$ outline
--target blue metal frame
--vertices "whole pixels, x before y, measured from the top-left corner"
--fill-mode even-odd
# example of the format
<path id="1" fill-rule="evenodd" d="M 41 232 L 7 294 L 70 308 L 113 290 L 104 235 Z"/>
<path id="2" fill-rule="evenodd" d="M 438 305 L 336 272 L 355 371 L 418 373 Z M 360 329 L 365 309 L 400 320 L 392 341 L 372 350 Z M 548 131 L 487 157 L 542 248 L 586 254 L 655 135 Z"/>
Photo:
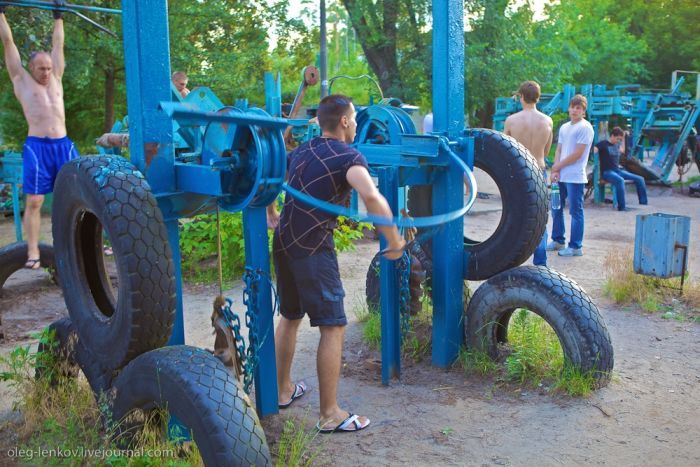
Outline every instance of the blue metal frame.
<path id="1" fill-rule="evenodd" d="M 218 203 L 225 206 L 231 190 L 231 175 L 246 164 L 255 168 L 263 195 L 254 191 L 234 208 L 243 209 L 246 267 L 269 274 L 268 236 L 263 205 L 276 195 L 283 179 L 278 166 L 280 157 L 275 135 L 288 125 L 305 124 L 280 119 L 281 87 L 279 76 L 265 75 L 267 115 L 249 107 L 245 101 L 237 102 L 236 108 L 217 107 L 220 102 L 203 91 L 183 99 L 175 95 L 176 104 L 169 104 L 171 97 L 167 0 L 124 0 L 122 4 L 130 135 L 131 161 L 146 175 L 166 220 L 174 261 L 180 265 L 178 218 L 211 209 Z M 413 132 L 409 117 L 397 108 L 390 107 L 376 112 L 387 112 L 401 131 L 392 137 L 391 144 L 365 144 L 358 146 L 379 176 L 381 189 L 394 211 L 398 211 L 401 194 L 409 184 L 433 183 L 433 213 L 439 214 L 457 210 L 463 203 L 463 173 L 449 164 L 449 149 L 473 165 L 473 140 L 462 136 L 464 128 L 464 65 L 463 4 L 461 0 L 449 0 L 433 9 L 433 77 L 434 136 L 404 134 Z M 465 265 L 463 242 L 463 222 L 461 218 L 451 222 L 438 232 L 433 243 L 433 364 L 446 368 L 455 359 L 463 340 L 462 321 L 462 293 Z M 261 416 L 277 413 L 277 392 L 271 298 L 268 284 L 259 284 L 256 300 L 259 312 L 257 333 L 261 336 L 260 361 L 255 374 L 257 410 Z M 388 261 L 381 260 L 383 361 L 382 380 L 385 384 L 400 374 L 399 302 L 396 271 Z M 250 128 L 254 154 L 222 154 L 220 150 L 225 145 L 207 146 L 209 125 L 220 125 L 213 138 L 221 138 L 224 143 L 246 137 L 246 128 Z M 176 322 L 170 344 L 184 344 L 181 274 L 178 266 L 176 270 L 178 293 Z M 451 141 L 448 152 L 439 140 L 445 137 Z"/>

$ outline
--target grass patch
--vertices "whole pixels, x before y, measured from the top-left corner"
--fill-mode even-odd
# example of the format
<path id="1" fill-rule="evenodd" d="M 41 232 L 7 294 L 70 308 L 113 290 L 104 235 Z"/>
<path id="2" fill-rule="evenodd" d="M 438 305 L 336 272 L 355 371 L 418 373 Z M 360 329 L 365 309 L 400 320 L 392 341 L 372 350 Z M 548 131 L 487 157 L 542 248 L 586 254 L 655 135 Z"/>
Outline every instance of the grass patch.
<path id="1" fill-rule="evenodd" d="M 690 184 L 695 182 L 700 181 L 700 175 L 694 175 L 682 181 L 676 181 L 672 183 L 672 186 L 676 187 L 680 187 L 681 185 L 686 186 Z"/>
<path id="2" fill-rule="evenodd" d="M 700 315 L 700 283 L 690 280 L 687 273 L 683 292 L 680 296 L 680 278 L 662 279 L 635 273 L 633 269 L 633 254 L 631 249 L 621 251 L 617 250 L 611 250 L 606 257 L 604 273 L 606 279 L 603 289 L 604 293 L 616 303 L 624 305 L 636 305 L 646 312 L 651 313 L 663 313 L 663 317 L 697 322 Z"/>
<path id="3" fill-rule="evenodd" d="M 567 363 L 557 335 L 548 323 L 538 315 L 524 309 L 518 309 L 513 314 L 508 324 L 507 342 L 499 351 L 500 358 L 495 360 L 486 352 L 470 349 L 461 349 L 456 362 L 467 374 L 475 374 L 481 376 L 491 376 L 502 383 L 537 388 L 544 387 L 553 392 L 563 392 L 571 396 L 586 396 L 592 391 L 596 383 L 593 371 L 583 372 Z"/>
<path id="4" fill-rule="evenodd" d="M 468 350 L 462 347 L 458 355 L 457 362 L 467 374 L 476 374 L 481 376 L 485 376 L 495 374 L 499 372 L 499 365 L 485 352 L 472 350 Z"/>
<path id="5" fill-rule="evenodd" d="M 526 309 L 519 309 L 514 312 L 508 325 L 508 340 L 512 352 L 507 356 L 505 361 L 506 375 L 509 380 L 521 383 L 530 383 L 536 386 L 547 380 L 557 379 L 562 372 L 564 365 L 564 357 L 559 340 L 554 331 L 544 319 Z"/>
<path id="6" fill-rule="evenodd" d="M 127 447 L 115 436 L 121 426 L 117 424 L 103 424 L 103 414 L 107 414 L 106 403 L 98 405 L 88 384 L 82 375 L 77 378 L 64 377 L 66 373 L 61 363 L 56 361 L 51 352 L 33 353 L 28 345 L 16 348 L 7 355 L 0 357 L 0 380 L 9 383 L 16 396 L 14 407 L 22 416 L 16 427 L 19 439 L 18 448 L 34 452 L 39 449 L 55 450 L 55 455 L 41 459 L 40 465 L 89 465 L 96 464 L 118 466 L 204 465 L 194 443 L 187 448 L 172 443 L 165 439 L 163 425 L 152 424 L 131 439 L 132 443 Z M 57 346 L 52 332 L 46 331 L 37 337 L 52 348 Z M 43 370 L 41 377 L 35 377 L 35 369 L 39 365 Z M 100 450 L 96 456 L 88 456 L 88 450 Z M 156 417 L 167 425 L 167 416 Z M 34 460 L 26 459 L 31 465 Z"/>
<path id="7" fill-rule="evenodd" d="M 285 421 L 282 433 L 280 437 L 276 452 L 276 461 L 275 465 L 278 467 L 289 466 L 312 466 L 322 447 L 311 448 L 312 443 L 317 437 L 319 432 L 314 428 L 308 431 L 305 429 L 307 416 L 300 420 L 290 418 Z"/>
<path id="8" fill-rule="evenodd" d="M 419 361 L 430 353 L 431 347 L 432 317 L 432 307 L 424 304 L 420 312 L 411 318 L 407 335 L 402 344 L 402 351 L 403 355 L 412 359 L 415 361 Z M 374 350 L 381 351 L 381 314 L 379 310 L 373 309 L 364 306 L 355 310 L 355 314 L 359 322 L 363 324 L 362 335 L 363 342 L 369 347 Z"/>

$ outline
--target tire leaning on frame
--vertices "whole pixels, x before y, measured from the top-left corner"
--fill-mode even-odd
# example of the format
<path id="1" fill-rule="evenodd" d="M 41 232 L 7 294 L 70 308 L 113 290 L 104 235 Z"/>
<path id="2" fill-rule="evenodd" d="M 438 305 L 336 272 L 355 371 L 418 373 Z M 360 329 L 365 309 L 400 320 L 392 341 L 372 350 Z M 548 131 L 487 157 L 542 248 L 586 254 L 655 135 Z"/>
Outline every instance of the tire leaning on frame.
<path id="1" fill-rule="evenodd" d="M 265 436 L 254 407 L 238 381 L 218 358 L 205 350 L 184 345 L 165 347 L 145 353 L 130 362 L 114 380 L 112 414 L 119 428 L 130 431 L 141 426 L 151 412 L 158 409 L 165 409 L 190 431 L 206 466 L 271 465 L 271 458 Z"/>
<path id="2" fill-rule="evenodd" d="M 485 351 L 493 358 L 498 357 L 499 345 L 507 343 L 508 325 L 515 310 L 523 308 L 540 316 L 549 324 L 558 337 L 566 362 L 586 373 L 591 371 L 596 387 L 605 386 L 609 381 L 614 363 L 613 347 L 606 325 L 598 309 L 583 289 L 566 276 L 545 267 L 523 266 L 500 273 L 482 284 L 475 292 L 469 304 L 465 321 L 465 334 L 467 346 L 471 349 Z"/>
<path id="3" fill-rule="evenodd" d="M 170 337 L 175 315 L 175 297 L 174 266 L 162 214 L 144 176 L 129 162 L 119 156 L 95 156 L 77 159 L 64 165 L 56 180 L 52 219 L 56 266 L 70 316 L 82 343 L 106 369 L 117 370 L 144 352 L 163 346 Z M 114 293 L 104 262 L 102 230 L 107 233 L 113 248 L 118 280 L 118 293 Z"/>
<path id="4" fill-rule="evenodd" d="M 545 179 L 535 160 L 526 148 L 512 138 L 494 130 L 482 129 L 466 129 L 464 135 L 475 138 L 474 157 L 474 166 L 486 172 L 496 184 L 502 199 L 502 213 L 500 221 L 492 235 L 480 242 L 464 237 L 464 249 L 470 253 L 465 279 L 470 280 L 484 280 L 503 271 L 520 265 L 532 255 L 541 239 L 547 224 L 548 212 L 548 195 Z M 426 216 L 432 214 L 432 187 L 427 185 L 410 187 L 407 202 L 410 215 L 414 217 Z M 421 245 L 428 256 L 432 256 L 432 239 L 428 239 Z M 468 222 L 476 222 L 470 218 Z"/>

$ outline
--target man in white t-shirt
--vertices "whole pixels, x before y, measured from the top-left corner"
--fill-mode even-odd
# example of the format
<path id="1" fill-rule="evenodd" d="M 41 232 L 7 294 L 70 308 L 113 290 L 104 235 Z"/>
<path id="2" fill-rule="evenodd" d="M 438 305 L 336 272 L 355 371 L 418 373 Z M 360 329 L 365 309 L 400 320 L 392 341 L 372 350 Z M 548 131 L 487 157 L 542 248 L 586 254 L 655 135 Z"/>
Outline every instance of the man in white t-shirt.
<path id="1" fill-rule="evenodd" d="M 587 182 L 586 168 L 590 151 L 594 137 L 594 131 L 591 125 L 584 117 L 587 106 L 587 100 L 584 96 L 579 94 L 571 99 L 568 111 L 571 120 L 560 127 L 555 159 L 551 174 L 551 181 L 559 183 L 561 198 L 561 208 L 552 211 L 553 221 L 552 240 L 547 246 L 547 250 L 551 251 L 558 250 L 559 256 L 581 256 L 584 227 L 584 214 L 583 207 L 585 186 Z M 566 247 L 565 229 L 563 211 L 567 198 L 569 202 L 569 211 L 571 218 L 571 230 L 569 243 Z"/>

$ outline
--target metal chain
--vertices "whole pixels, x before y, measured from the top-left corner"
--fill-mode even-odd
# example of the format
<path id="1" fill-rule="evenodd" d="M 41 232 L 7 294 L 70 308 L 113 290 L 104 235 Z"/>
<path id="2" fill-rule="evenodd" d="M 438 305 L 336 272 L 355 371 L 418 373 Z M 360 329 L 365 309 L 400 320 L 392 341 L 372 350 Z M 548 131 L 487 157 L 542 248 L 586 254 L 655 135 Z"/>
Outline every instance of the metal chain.
<path id="1" fill-rule="evenodd" d="M 400 291 L 399 296 L 399 308 L 401 320 L 401 330 L 402 344 L 406 340 L 411 329 L 411 323 L 410 306 L 411 298 L 410 283 L 411 261 L 410 253 L 408 251 L 404 251 L 403 255 L 397 262 L 397 268 L 399 272 Z"/>
<path id="2" fill-rule="evenodd" d="M 277 293 L 271 279 L 268 274 L 260 269 L 255 270 L 247 266 L 243 278 L 245 286 L 243 292 L 243 303 L 246 307 L 245 322 L 248 329 L 248 342 L 247 346 L 241 331 L 241 324 L 239 316 L 231 309 L 233 304 L 231 299 L 225 299 L 226 305 L 222 307 L 222 313 L 228 326 L 232 329 L 236 342 L 236 351 L 243 370 L 243 379 L 244 390 L 249 394 L 255 371 L 259 362 L 259 350 L 263 343 L 266 336 L 261 339 L 257 332 L 259 308 L 256 300 L 260 281 L 264 280 L 269 284 L 274 296 L 273 309 L 273 314 L 279 310 L 279 301 Z"/>

